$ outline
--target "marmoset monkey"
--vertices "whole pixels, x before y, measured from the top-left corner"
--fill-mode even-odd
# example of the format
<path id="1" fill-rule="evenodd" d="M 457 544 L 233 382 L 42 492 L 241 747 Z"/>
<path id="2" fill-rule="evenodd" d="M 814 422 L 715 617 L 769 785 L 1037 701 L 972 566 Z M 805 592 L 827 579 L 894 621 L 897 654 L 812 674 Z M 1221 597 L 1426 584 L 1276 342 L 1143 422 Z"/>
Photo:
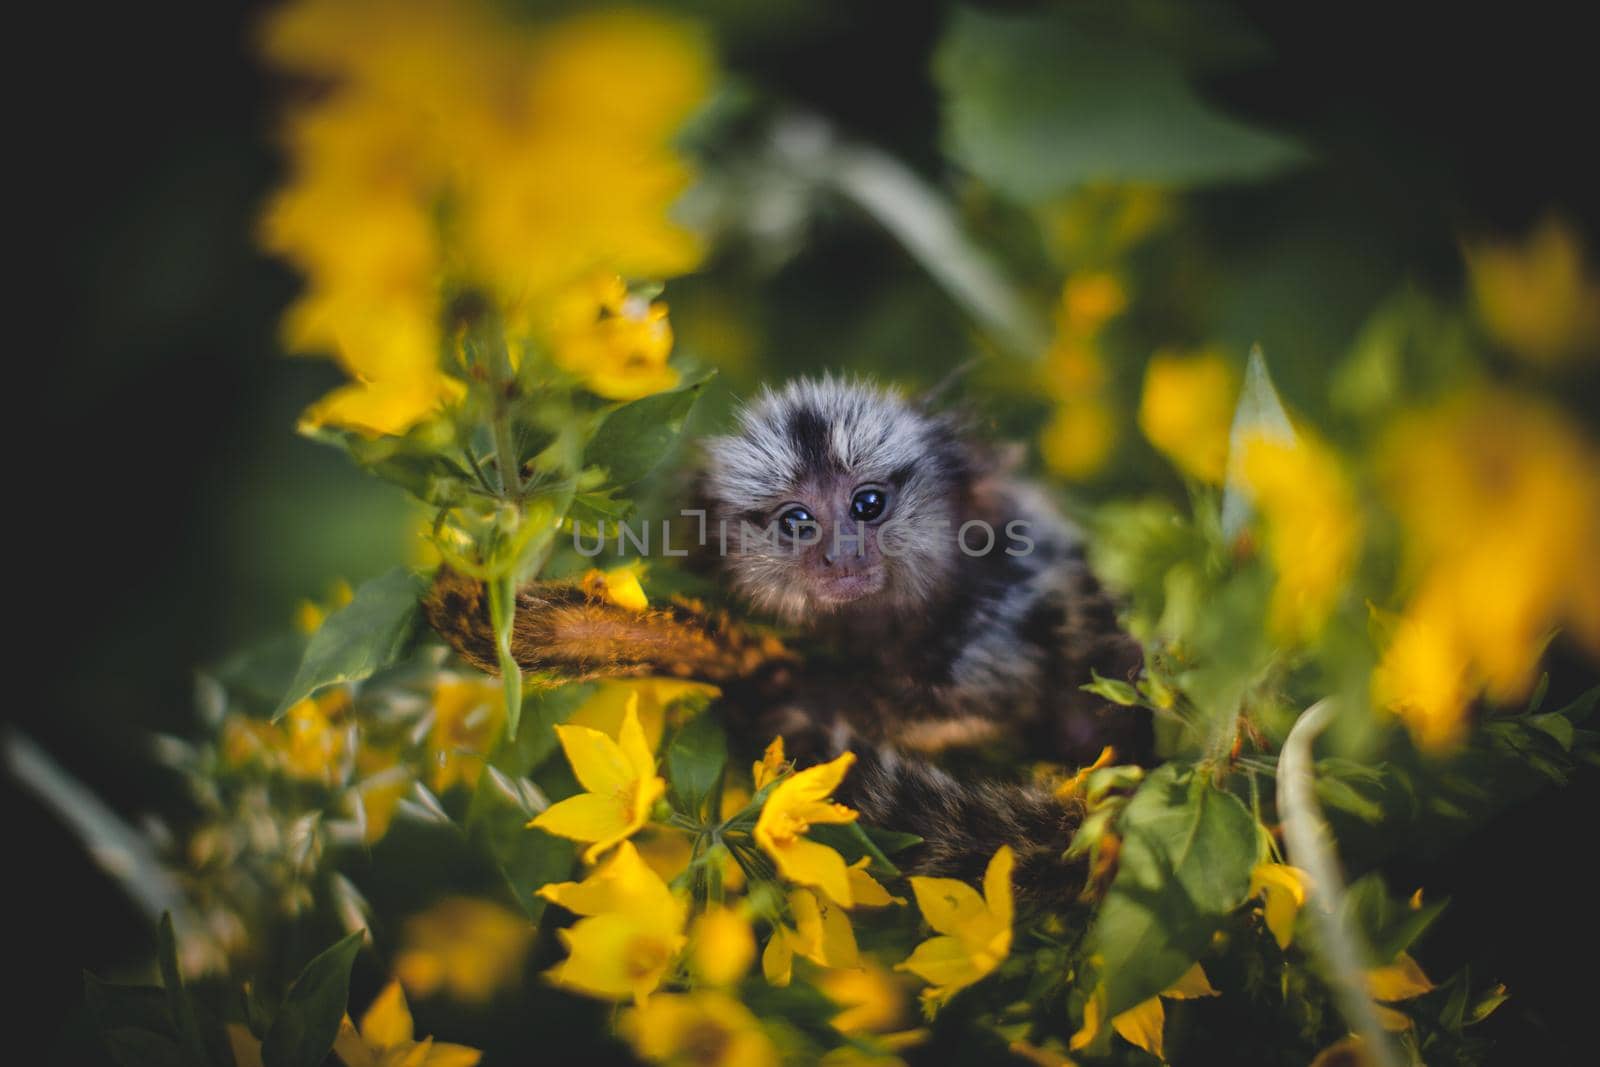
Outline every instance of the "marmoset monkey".
<path id="1" fill-rule="evenodd" d="M 736 434 L 706 440 L 697 484 L 704 512 L 702 557 L 738 600 L 797 632 L 792 649 L 686 601 L 640 614 L 617 608 L 577 584 L 537 583 L 519 596 L 512 652 L 521 666 L 576 678 L 662 673 L 711 681 L 724 689 L 718 708 L 729 729 L 756 748 L 779 733 L 802 765 L 853 750 L 858 760 L 837 796 L 871 825 L 917 834 L 924 841 L 901 856 L 910 871 L 979 880 L 990 855 L 1003 843 L 1016 849 L 1019 894 L 1065 904 L 1082 881 L 1082 870 L 1063 858 L 1081 812 L 1040 786 L 940 768 L 933 758 L 960 749 L 1006 748 L 1025 759 L 1084 764 L 1110 744 L 1125 763 L 1149 760 L 1152 730 L 1143 712 L 1109 703 L 1081 689 L 1093 675 L 1131 680 L 1142 666 L 1142 650 L 1117 624 L 1114 604 L 1087 569 L 1080 538 L 1040 489 L 1015 475 L 999 452 L 978 442 L 961 420 L 869 383 L 824 376 L 765 391 L 741 411 Z M 490 671 L 497 663 L 485 596 L 479 584 L 447 571 L 438 578 L 426 606 L 433 625 L 471 662 Z"/>

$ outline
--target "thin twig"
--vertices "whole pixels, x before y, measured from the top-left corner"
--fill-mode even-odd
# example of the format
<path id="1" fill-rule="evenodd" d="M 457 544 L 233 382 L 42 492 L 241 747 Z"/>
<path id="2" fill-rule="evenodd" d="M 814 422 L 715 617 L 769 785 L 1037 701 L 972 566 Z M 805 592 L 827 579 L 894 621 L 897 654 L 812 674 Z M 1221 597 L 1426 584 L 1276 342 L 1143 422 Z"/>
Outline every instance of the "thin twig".
<path id="1" fill-rule="evenodd" d="M 1308 901 L 1319 934 L 1316 947 L 1330 978 L 1338 1009 L 1348 1025 L 1361 1037 L 1367 1058 L 1379 1067 L 1401 1067 L 1403 1060 L 1381 1024 L 1366 984 L 1365 948 L 1360 931 L 1349 926 L 1343 919 L 1344 883 L 1331 832 L 1315 802 L 1312 751 L 1313 742 L 1331 720 L 1336 706 L 1327 698 L 1311 706 L 1298 718 L 1286 739 L 1279 758 L 1277 800 L 1290 862 L 1309 873 Z"/>

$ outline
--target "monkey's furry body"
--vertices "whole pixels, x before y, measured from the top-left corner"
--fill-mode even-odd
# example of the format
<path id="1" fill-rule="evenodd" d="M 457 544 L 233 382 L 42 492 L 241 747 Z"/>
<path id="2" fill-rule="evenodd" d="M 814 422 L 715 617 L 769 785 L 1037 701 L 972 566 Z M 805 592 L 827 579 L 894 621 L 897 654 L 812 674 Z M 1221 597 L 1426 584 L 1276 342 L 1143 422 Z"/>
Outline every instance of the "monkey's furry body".
<path id="1" fill-rule="evenodd" d="M 802 763 L 854 750 L 859 758 L 839 797 L 870 823 L 924 838 L 906 860 L 913 871 L 977 879 L 996 847 L 1009 843 L 1018 853 L 1017 889 L 1027 897 L 1057 901 L 1073 893 L 1082 871 L 1062 859 L 1079 813 L 1038 786 L 948 772 L 933 761 L 958 749 L 1003 747 L 1026 759 L 1085 764 L 1109 743 L 1126 762 L 1149 759 L 1150 724 L 1140 713 L 1105 702 L 1081 689 L 1093 675 L 1131 679 L 1142 663 L 1141 649 L 1117 625 L 1113 604 L 1089 572 L 1076 533 L 1038 489 L 1013 475 L 999 453 L 978 442 L 955 416 L 933 412 L 872 384 L 823 377 L 765 392 L 742 411 L 737 434 L 706 440 L 698 490 L 712 530 L 704 557 L 738 599 L 798 631 L 792 649 L 687 602 L 642 614 L 629 613 L 574 585 L 534 585 L 519 600 L 513 650 L 520 665 L 576 678 L 660 672 L 701 678 L 723 686 L 722 712 L 729 727 L 755 748 L 778 733 Z M 467 658 L 489 670 L 495 663 L 485 598 L 477 584 L 445 571 L 428 600 L 429 619 Z"/>

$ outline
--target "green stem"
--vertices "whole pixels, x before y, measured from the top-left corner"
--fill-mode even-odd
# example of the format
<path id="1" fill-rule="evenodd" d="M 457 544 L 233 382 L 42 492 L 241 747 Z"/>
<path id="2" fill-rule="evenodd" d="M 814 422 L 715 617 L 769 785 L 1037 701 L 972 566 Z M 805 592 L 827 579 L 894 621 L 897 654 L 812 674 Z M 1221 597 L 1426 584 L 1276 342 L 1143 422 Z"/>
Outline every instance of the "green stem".
<path id="1" fill-rule="evenodd" d="M 494 628 L 498 664 L 501 672 L 507 717 L 507 738 L 515 741 L 520 718 L 522 687 L 521 669 L 512 655 L 511 638 L 516 606 L 516 579 L 513 572 L 489 580 L 488 587 L 491 622 Z"/>
<path id="2" fill-rule="evenodd" d="M 496 466 L 499 473 L 502 495 L 509 500 L 519 500 L 523 489 L 520 474 L 520 465 L 512 437 L 511 429 L 500 387 L 496 386 L 497 393 L 491 423 L 496 452 Z"/>
<path id="3" fill-rule="evenodd" d="M 1312 743 L 1333 718 L 1335 705 L 1326 699 L 1311 706 L 1295 721 L 1279 756 L 1277 799 L 1289 861 L 1310 874 L 1309 903 L 1319 936 L 1315 946 L 1327 970 L 1341 1015 L 1363 1042 L 1365 1055 L 1379 1067 L 1400 1067 L 1403 1061 L 1381 1024 L 1366 985 L 1366 951 L 1360 931 L 1351 928 L 1343 919 L 1344 882 L 1333 844 L 1333 836 L 1315 801 Z"/>

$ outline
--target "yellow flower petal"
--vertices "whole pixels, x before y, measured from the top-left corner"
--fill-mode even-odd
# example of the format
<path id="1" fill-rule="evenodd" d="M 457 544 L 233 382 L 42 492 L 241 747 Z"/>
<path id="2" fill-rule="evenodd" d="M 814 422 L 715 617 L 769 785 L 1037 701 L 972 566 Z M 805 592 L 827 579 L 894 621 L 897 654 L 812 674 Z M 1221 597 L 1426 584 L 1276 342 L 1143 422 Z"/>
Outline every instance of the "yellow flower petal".
<path id="1" fill-rule="evenodd" d="M 854 906 L 880 907 L 892 904 L 905 904 L 904 898 L 893 896 L 868 873 L 869 857 L 863 857 L 854 864 L 849 867 L 847 873 Z"/>
<path id="2" fill-rule="evenodd" d="M 527 823 L 531 827 L 536 827 L 552 834 L 583 842 L 597 842 L 625 836 L 630 828 L 630 821 L 623 806 L 612 796 L 590 793 L 582 793 L 556 803 Z"/>
<path id="3" fill-rule="evenodd" d="M 1158 995 L 1112 1018 L 1112 1029 L 1131 1043 L 1146 1050 L 1159 1059 L 1164 1059 L 1163 1038 L 1165 1014 L 1161 1000 Z"/>
<path id="4" fill-rule="evenodd" d="M 1367 973 L 1369 992 L 1374 999 L 1381 1001 L 1401 1001 L 1420 996 L 1432 990 L 1434 986 L 1414 959 L 1402 951 L 1391 964 L 1370 969 Z"/>
<path id="5" fill-rule="evenodd" d="M 936 986 L 958 988 L 972 984 L 989 973 L 999 961 L 988 962 L 974 955 L 960 938 L 942 935 L 927 940 L 919 944 L 907 960 L 897 965 L 896 969 L 911 971 Z"/>
<path id="6" fill-rule="evenodd" d="M 1200 963 L 1196 962 L 1191 968 L 1170 987 L 1162 992 L 1159 996 L 1174 999 L 1193 999 L 1220 995 L 1219 991 L 1212 987 Z"/>
<path id="7" fill-rule="evenodd" d="M 681 915 L 658 915 L 630 912 L 610 913 L 584 919 L 559 934 L 570 953 L 567 959 L 546 973 L 559 984 L 595 996 L 612 999 L 632 998 L 641 1003 L 662 981 L 686 939 L 681 932 Z"/>
<path id="8" fill-rule="evenodd" d="M 776 850 L 769 849 L 782 876 L 799 884 L 819 888 L 835 901 L 846 907 L 853 906 L 854 900 L 851 892 L 848 871 L 843 859 L 834 849 L 800 837 Z"/>
<path id="9" fill-rule="evenodd" d="M 1232 366 L 1218 353 L 1208 352 L 1193 356 L 1158 352 L 1147 366 L 1138 418 L 1139 426 L 1151 443 L 1168 456 L 1183 472 L 1206 484 L 1220 485 L 1226 473 L 1230 427 L 1240 384 Z"/>
<path id="10" fill-rule="evenodd" d="M 790 932 L 781 926 L 775 927 L 762 954 L 762 966 L 763 974 L 768 983 L 776 987 L 785 987 L 791 983 L 794 951 Z"/>
<path id="11" fill-rule="evenodd" d="M 475 1067 L 481 1060 L 483 1053 L 479 1050 L 450 1043 L 434 1042 L 422 1061 L 420 1067 Z"/>
<path id="12" fill-rule="evenodd" d="M 984 891 L 988 909 L 995 920 L 1009 930 L 1014 916 L 1012 885 L 1012 876 L 1015 865 L 1015 855 L 1010 846 L 1002 845 L 987 865 L 984 877 Z"/>
<path id="13" fill-rule="evenodd" d="M 1298 913 L 1305 902 L 1310 884 L 1309 874 L 1300 869 L 1286 864 L 1265 863 L 1257 865 L 1252 871 L 1249 895 L 1263 897 L 1266 924 L 1281 949 L 1286 949 L 1291 942 Z"/>
<path id="14" fill-rule="evenodd" d="M 752 775 L 754 789 L 759 792 L 769 782 L 775 781 L 782 772 L 786 764 L 783 737 L 777 736 L 765 749 L 762 759 L 753 764 Z"/>
<path id="15" fill-rule="evenodd" d="M 655 770 L 654 754 L 645 737 L 638 715 L 638 701 L 636 696 L 626 709 L 617 740 L 622 752 L 627 760 L 633 777 L 640 778 L 653 774 Z"/>
<path id="16" fill-rule="evenodd" d="M 910 880 L 919 908 L 924 918 L 933 929 L 943 934 L 958 935 L 975 924 L 988 920 L 988 911 L 983 899 L 976 890 L 966 883 L 957 879 L 913 876 Z"/>
<path id="17" fill-rule="evenodd" d="M 780 1055 L 756 1017 L 738 1001 L 718 991 L 702 990 L 687 994 L 663 994 L 651 998 L 649 1002 L 623 1016 L 620 1028 L 642 1059 L 665 1064 L 693 1064 L 697 1067 L 779 1067 Z"/>
<path id="18" fill-rule="evenodd" d="M 608 859 L 583 881 L 547 884 L 538 890 L 539 896 L 579 915 L 590 916 L 623 911 L 665 912 L 680 905 L 661 876 L 647 864 L 641 854 L 631 842 L 623 841 Z"/>
<path id="19" fill-rule="evenodd" d="M 603 732 L 586 727 L 563 724 L 555 727 L 556 733 L 576 778 L 586 791 L 593 794 L 609 795 L 618 792 L 630 784 L 635 776 L 630 760 L 618 743 Z M 630 697 L 630 705 L 636 705 L 637 697 Z M 637 726 L 637 717 L 635 712 L 634 721 Z"/>
<path id="20" fill-rule="evenodd" d="M 715 908 L 704 913 L 695 922 L 691 932 L 691 964 L 697 978 L 714 985 L 728 985 L 742 979 L 755 957 L 755 941 L 749 922 L 729 908 Z"/>
<path id="21" fill-rule="evenodd" d="M 789 894 L 790 906 L 795 918 L 800 946 L 807 957 L 825 967 L 856 967 L 858 962 L 858 950 L 853 931 L 843 908 L 810 890 L 802 889 Z"/>
<path id="22" fill-rule="evenodd" d="M 391 981 L 379 994 L 363 1016 L 360 1025 L 360 1034 L 363 1041 L 370 1047 L 381 1050 L 402 1045 L 413 1040 L 413 1020 L 399 981 Z"/>

